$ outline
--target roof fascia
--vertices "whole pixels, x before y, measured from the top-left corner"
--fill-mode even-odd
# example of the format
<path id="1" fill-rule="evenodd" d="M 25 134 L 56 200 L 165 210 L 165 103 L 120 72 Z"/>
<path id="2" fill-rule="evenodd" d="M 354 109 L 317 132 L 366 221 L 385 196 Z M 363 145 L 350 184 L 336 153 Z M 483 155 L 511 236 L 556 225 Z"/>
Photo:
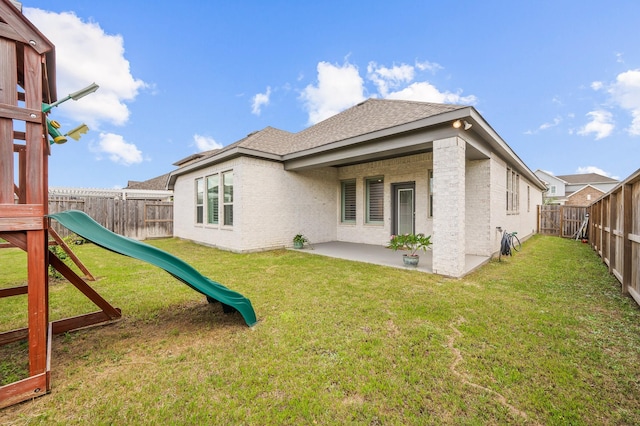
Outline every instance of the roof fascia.
<path id="1" fill-rule="evenodd" d="M 511 148 L 474 108 L 470 106 L 470 117 L 478 127 L 473 129 L 487 140 L 494 151 L 498 153 L 509 164 L 514 164 L 520 173 L 527 178 L 541 190 L 547 190 L 546 186 L 542 180 L 531 171 L 515 152 Z"/>
<path id="2" fill-rule="evenodd" d="M 558 177 L 543 170 L 539 169 L 535 172 L 537 174 L 538 172 L 541 173 L 550 178 L 560 182 L 566 185 L 568 184 L 568 182 Z"/>
<path id="3" fill-rule="evenodd" d="M 233 159 L 238 157 L 245 156 L 264 159 L 270 161 L 282 161 L 281 156 L 251 149 L 240 147 L 236 147 L 227 150 L 180 168 L 171 172 L 168 179 L 167 186 L 168 189 L 172 190 L 175 184 L 177 177 L 198 170 Z"/>

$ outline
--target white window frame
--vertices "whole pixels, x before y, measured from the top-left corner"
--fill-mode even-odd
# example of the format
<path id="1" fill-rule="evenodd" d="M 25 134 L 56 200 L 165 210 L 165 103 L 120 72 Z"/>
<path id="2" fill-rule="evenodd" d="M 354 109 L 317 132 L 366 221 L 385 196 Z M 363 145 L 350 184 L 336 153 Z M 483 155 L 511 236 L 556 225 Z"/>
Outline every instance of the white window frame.
<path id="1" fill-rule="evenodd" d="M 194 185 L 195 195 L 195 224 L 204 224 L 204 179 L 201 177 L 195 179 Z"/>
<path id="2" fill-rule="evenodd" d="M 349 224 L 353 224 L 356 222 L 357 200 L 357 196 L 356 179 L 350 179 L 341 181 L 340 186 L 340 196 L 341 200 L 340 203 L 341 208 L 340 215 L 340 219 L 341 223 Z M 353 203 L 348 206 L 351 207 L 347 213 L 347 196 L 348 195 L 353 197 Z M 348 184 L 350 188 L 349 194 L 345 191 Z M 346 214 L 349 213 L 349 218 Z"/>
<path id="3" fill-rule="evenodd" d="M 513 169 L 508 167 L 506 173 L 506 208 L 507 214 L 519 214 L 519 196 L 520 176 Z"/>
<path id="4" fill-rule="evenodd" d="M 365 178 L 365 223 L 373 225 L 384 225 L 384 177 L 382 176 Z M 373 185 L 374 187 L 373 195 L 371 190 Z M 379 212 L 375 212 L 372 210 L 379 210 Z"/>
<path id="5" fill-rule="evenodd" d="M 205 181 L 206 205 L 206 221 L 207 225 L 219 225 L 220 219 L 220 173 L 216 173 L 211 175 L 206 176 Z M 217 187 L 215 192 L 210 192 L 210 183 L 214 178 L 216 181 L 215 186 Z"/>
<path id="6" fill-rule="evenodd" d="M 234 185 L 234 179 L 233 170 L 221 172 L 222 202 L 222 222 L 224 226 L 229 227 L 233 227 L 234 217 L 233 219 L 234 214 L 233 210 L 234 202 L 234 193 L 233 189 Z M 227 186 L 231 188 L 230 194 L 226 192 Z M 230 185 L 227 185 L 227 180 L 228 176 L 230 179 Z"/>
<path id="7" fill-rule="evenodd" d="M 428 196 L 427 217 L 429 218 L 433 218 L 433 195 L 434 197 L 433 188 L 433 184 L 434 178 L 433 169 L 428 169 Z"/>

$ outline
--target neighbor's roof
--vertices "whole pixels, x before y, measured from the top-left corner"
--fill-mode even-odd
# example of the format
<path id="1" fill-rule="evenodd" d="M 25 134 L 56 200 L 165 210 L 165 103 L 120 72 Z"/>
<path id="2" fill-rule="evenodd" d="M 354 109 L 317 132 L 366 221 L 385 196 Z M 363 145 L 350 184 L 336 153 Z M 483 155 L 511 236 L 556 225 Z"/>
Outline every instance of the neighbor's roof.
<path id="1" fill-rule="evenodd" d="M 128 186 L 124 189 L 152 190 L 166 190 L 166 187 L 170 173 L 167 173 L 160 176 L 144 181 L 128 181 Z"/>
<path id="2" fill-rule="evenodd" d="M 611 183 L 617 183 L 620 181 L 595 173 L 588 173 L 584 174 L 579 174 L 556 176 L 556 177 L 565 181 L 569 184 L 574 185 L 578 184 Z"/>

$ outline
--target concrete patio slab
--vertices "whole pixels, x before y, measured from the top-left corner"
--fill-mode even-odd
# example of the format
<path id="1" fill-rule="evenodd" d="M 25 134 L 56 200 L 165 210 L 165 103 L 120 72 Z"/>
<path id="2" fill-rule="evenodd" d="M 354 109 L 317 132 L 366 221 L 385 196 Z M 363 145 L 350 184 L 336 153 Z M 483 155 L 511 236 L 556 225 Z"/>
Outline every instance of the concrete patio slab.
<path id="1" fill-rule="evenodd" d="M 313 254 L 355 261 L 380 265 L 404 269 L 412 269 L 428 273 L 433 273 L 432 264 L 432 251 L 420 252 L 420 261 L 418 267 L 408 267 L 403 265 L 402 258 L 402 252 L 396 252 L 383 246 L 334 241 L 332 242 L 313 244 L 304 248 L 303 251 Z M 485 263 L 489 261 L 489 257 L 483 256 L 467 255 L 465 259 L 465 274 L 469 273 Z"/>

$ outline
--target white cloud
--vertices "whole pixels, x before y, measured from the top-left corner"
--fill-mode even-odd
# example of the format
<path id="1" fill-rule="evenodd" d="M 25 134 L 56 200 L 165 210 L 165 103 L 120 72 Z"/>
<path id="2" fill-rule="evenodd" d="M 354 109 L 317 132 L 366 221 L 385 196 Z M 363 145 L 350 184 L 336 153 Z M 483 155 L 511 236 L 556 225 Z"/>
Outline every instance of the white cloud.
<path id="1" fill-rule="evenodd" d="M 402 64 L 398 66 L 394 65 L 391 69 L 383 66 L 379 66 L 374 62 L 370 62 L 367 67 L 368 79 L 373 82 L 382 97 L 386 97 L 390 88 L 396 88 L 413 81 L 415 74 L 415 70 L 413 66 Z"/>
<path id="2" fill-rule="evenodd" d="M 99 138 L 98 147 L 93 149 L 99 153 L 103 153 L 107 154 L 110 160 L 116 163 L 126 165 L 130 165 L 140 163 L 143 161 L 142 152 L 133 144 L 126 142 L 121 135 L 110 133 L 100 133 Z"/>
<path id="3" fill-rule="evenodd" d="M 193 137 L 197 148 L 199 152 L 211 150 L 216 149 L 220 149 L 223 147 L 221 143 L 216 142 L 213 138 L 196 134 Z"/>
<path id="4" fill-rule="evenodd" d="M 262 106 L 265 106 L 269 104 L 271 91 L 271 87 L 269 85 L 265 93 L 259 93 L 255 95 L 252 99 L 252 113 L 256 115 L 260 115 Z"/>
<path id="5" fill-rule="evenodd" d="M 367 81 L 371 82 L 376 89 L 370 97 L 380 97 L 390 99 L 473 105 L 478 101 L 474 95 L 462 96 L 462 89 L 455 92 L 441 91 L 428 81 L 416 81 L 416 75 L 421 71 L 429 71 L 434 72 L 442 68 L 439 64 L 427 62 L 416 62 L 415 66 L 406 64 L 394 65 L 390 67 L 382 66 L 372 61 L 367 66 Z M 301 97 L 309 114 L 309 123 L 314 124 L 346 109 L 365 99 L 365 83 L 356 66 L 347 62 L 341 66 L 323 62 L 319 62 L 317 67 L 318 73 L 318 85 L 308 85 L 302 92 Z"/>
<path id="6" fill-rule="evenodd" d="M 59 99 L 94 82 L 100 86 L 98 91 L 80 100 L 66 102 L 54 110 L 52 114 L 61 114 L 75 120 L 86 122 L 89 126 L 98 127 L 100 123 L 120 125 L 125 124 L 129 117 L 129 110 L 125 102 L 134 100 L 140 89 L 147 86 L 142 80 L 136 79 L 131 75 L 129 63 L 124 56 L 123 38 L 119 35 L 109 35 L 96 23 L 83 21 L 72 12 L 56 13 L 25 7 L 24 14 L 31 21 L 49 38 L 56 47 L 57 86 Z"/>
<path id="7" fill-rule="evenodd" d="M 586 166 L 582 167 L 578 167 L 576 171 L 577 174 L 583 174 L 594 173 L 615 179 L 620 179 L 617 177 L 613 176 L 609 173 L 595 166 Z"/>
<path id="8" fill-rule="evenodd" d="M 603 88 L 604 86 L 603 82 L 599 81 L 593 81 L 590 86 L 593 90 L 597 91 Z"/>
<path id="9" fill-rule="evenodd" d="M 555 117 L 553 121 L 551 122 L 543 123 L 543 124 L 539 126 L 539 130 L 545 130 L 554 127 L 558 125 L 562 122 L 562 118 L 560 117 Z"/>
<path id="10" fill-rule="evenodd" d="M 577 132 L 580 135 L 587 136 L 591 134 L 595 134 L 595 139 L 598 140 L 609 136 L 612 132 L 614 128 L 614 124 L 612 122 L 612 115 L 609 111 L 601 110 L 596 110 L 585 114 L 592 120 L 588 123 Z"/>
<path id="11" fill-rule="evenodd" d="M 633 70 L 629 70 L 618 75 L 615 82 L 610 87 L 609 92 L 614 102 L 622 108 L 629 111 L 632 116 L 632 121 L 630 125 L 626 130 L 631 136 L 640 136 L 640 68 Z"/>
<path id="12" fill-rule="evenodd" d="M 433 63 L 428 61 L 420 62 L 416 61 L 416 68 L 417 68 L 421 71 L 430 71 L 434 73 L 439 70 L 443 69 L 443 67 L 437 63 Z"/>
<path id="13" fill-rule="evenodd" d="M 546 122 L 540 125 L 535 131 L 529 130 L 525 131 L 524 134 L 529 135 L 537 134 L 538 132 L 546 130 L 550 128 L 558 126 L 563 120 L 561 116 L 557 116 L 550 122 Z"/>
<path id="14" fill-rule="evenodd" d="M 391 99 L 396 99 L 440 103 L 462 104 L 471 105 L 476 103 L 477 99 L 474 95 L 464 96 L 461 95 L 461 90 L 455 93 L 447 91 L 441 92 L 433 85 L 425 81 L 426 82 L 416 82 L 401 90 L 387 94 L 386 98 Z"/>
<path id="15" fill-rule="evenodd" d="M 324 61 L 317 64 L 318 79 L 317 86 L 309 85 L 302 91 L 301 98 L 305 103 L 305 107 L 309 114 L 309 124 L 315 124 L 338 113 L 347 108 L 364 100 L 364 83 L 356 66 L 346 62 L 343 66 L 331 64 Z"/>

